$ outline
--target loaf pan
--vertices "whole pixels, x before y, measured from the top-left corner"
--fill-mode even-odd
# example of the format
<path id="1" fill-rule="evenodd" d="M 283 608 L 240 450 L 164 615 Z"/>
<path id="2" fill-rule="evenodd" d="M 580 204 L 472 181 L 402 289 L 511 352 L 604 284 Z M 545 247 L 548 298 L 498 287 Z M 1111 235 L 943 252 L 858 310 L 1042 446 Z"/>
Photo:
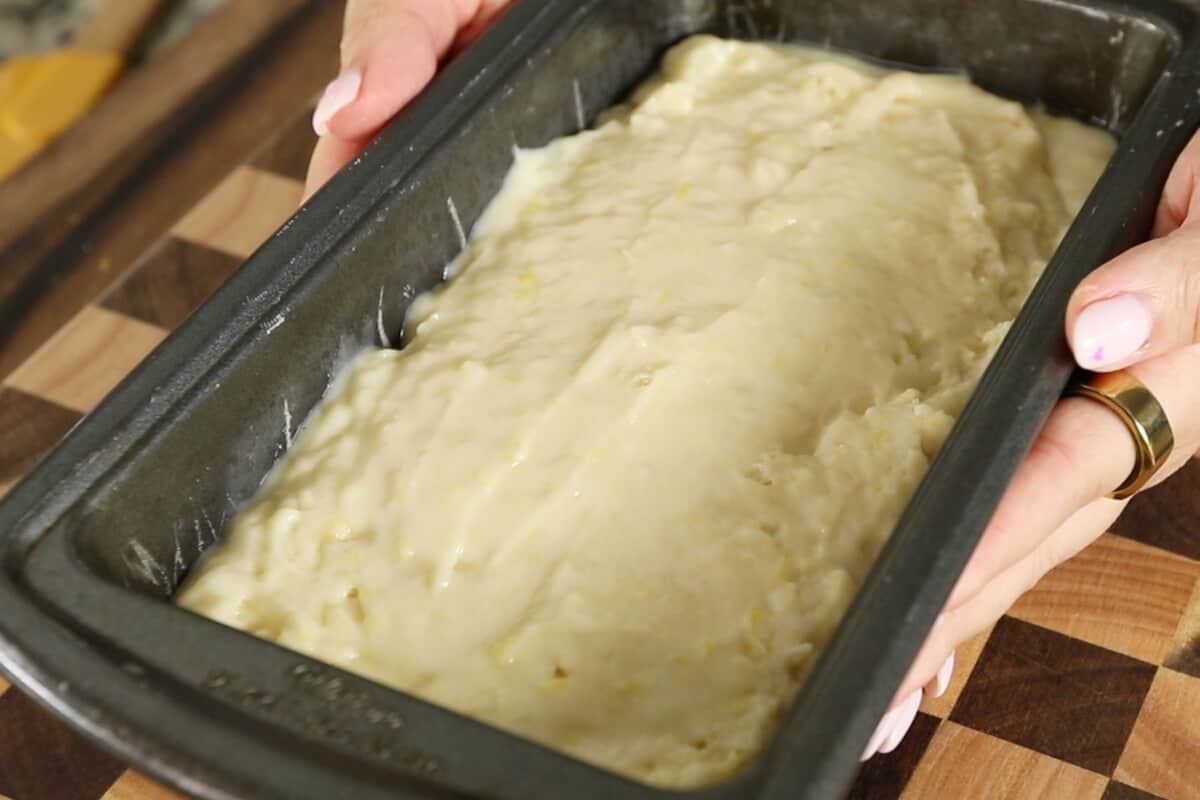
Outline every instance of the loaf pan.
<path id="1" fill-rule="evenodd" d="M 0 504 L 0 665 L 16 684 L 113 752 L 178 789 L 206 798 L 659 798 L 832 798 L 846 790 L 866 741 L 1072 368 L 1062 333 L 1066 298 L 1085 273 L 1145 235 L 1166 174 L 1200 117 L 1200 52 L 1189 11 L 1164 1 L 1086 2 L 1071 0 L 758 0 L 522 0 L 460 57 L 368 149 L 307 204 Z M 694 32 L 822 45 L 914 67 L 964 71 L 986 89 L 1100 124 L 1121 135 L 1120 148 L 1056 253 L 843 619 L 762 755 L 726 783 L 688 792 L 665 791 L 629 780 L 175 608 L 168 599 L 201 552 L 218 540 L 235 510 L 250 498 L 342 366 L 363 349 L 397 340 L 410 299 L 437 284 L 512 162 L 513 146 L 534 147 L 576 130 L 648 75 L 667 46 Z"/>

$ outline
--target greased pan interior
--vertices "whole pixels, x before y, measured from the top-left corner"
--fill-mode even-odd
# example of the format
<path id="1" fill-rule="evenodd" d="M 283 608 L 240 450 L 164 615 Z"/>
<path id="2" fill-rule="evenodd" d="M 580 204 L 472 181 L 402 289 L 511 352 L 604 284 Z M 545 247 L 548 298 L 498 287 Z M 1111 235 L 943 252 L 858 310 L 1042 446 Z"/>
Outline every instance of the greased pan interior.
<path id="1" fill-rule="evenodd" d="M 1156 0 L 1105 3 L 1064 0 L 861 0 L 839 4 L 806 0 L 519 0 L 490 33 L 463 55 L 349 167 L 303 208 L 0 504 L 4 571 L 0 573 L 0 665 L 22 687 L 121 756 L 183 790 L 205 797 L 640 798 L 685 794 L 703 797 L 826 798 L 845 790 L 870 731 L 904 673 L 1005 486 L 1072 370 L 1061 331 L 1066 298 L 1085 272 L 1144 236 L 1167 171 L 1200 118 L 1200 56 L 1189 12 Z M 397 336 L 410 298 L 436 284 L 461 245 L 459 222 L 468 229 L 501 184 L 514 146 L 533 147 L 569 132 L 624 96 L 671 42 L 700 31 L 750 38 L 821 44 L 915 67 L 965 70 L 986 89 L 1106 125 L 1123 136 L 1117 153 L 1035 290 L 768 749 L 748 770 L 728 783 L 692 792 L 668 792 L 643 786 L 195 616 L 165 602 L 199 553 L 218 539 L 233 510 L 250 497 L 302 420 L 352 354 Z"/>

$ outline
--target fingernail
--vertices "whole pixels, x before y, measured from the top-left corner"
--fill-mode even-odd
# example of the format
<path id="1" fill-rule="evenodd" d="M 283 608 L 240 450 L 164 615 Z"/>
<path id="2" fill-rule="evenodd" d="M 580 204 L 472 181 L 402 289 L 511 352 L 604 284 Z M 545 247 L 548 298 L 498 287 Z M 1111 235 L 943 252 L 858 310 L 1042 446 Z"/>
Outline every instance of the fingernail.
<path id="1" fill-rule="evenodd" d="M 1090 304 L 1083 309 L 1075 323 L 1072 340 L 1076 359 L 1083 368 L 1102 368 L 1120 361 L 1133 354 L 1145 344 L 1151 333 L 1153 322 L 1151 315 L 1145 304 L 1133 294 L 1120 294 L 1108 299 Z"/>
<path id="2" fill-rule="evenodd" d="M 871 737 L 860 759 L 861 763 L 869 760 L 878 750 L 880 746 L 888 737 L 892 729 L 896 715 L 897 709 L 893 709 L 883 715 Z"/>
<path id="3" fill-rule="evenodd" d="M 916 689 L 894 710 L 897 715 L 889 735 L 879 747 L 879 753 L 890 753 L 898 747 L 914 721 L 921 701 L 922 693 L 920 689 Z"/>
<path id="4" fill-rule="evenodd" d="M 937 698 L 941 697 L 946 691 L 953 673 L 955 661 L 955 655 L 953 650 L 940 668 L 936 676 L 932 697 Z"/>
<path id="5" fill-rule="evenodd" d="M 315 133 L 319 136 L 326 136 L 329 132 L 328 123 L 333 116 L 356 99 L 362 83 L 362 71 L 358 68 L 352 68 L 343 72 L 328 84 L 314 111 L 312 123 Z"/>

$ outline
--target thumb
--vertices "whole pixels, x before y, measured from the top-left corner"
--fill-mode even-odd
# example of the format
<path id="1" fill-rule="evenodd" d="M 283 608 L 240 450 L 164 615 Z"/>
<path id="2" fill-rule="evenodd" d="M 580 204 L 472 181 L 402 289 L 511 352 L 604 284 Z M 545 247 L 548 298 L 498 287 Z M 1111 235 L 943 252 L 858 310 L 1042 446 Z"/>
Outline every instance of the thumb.
<path id="1" fill-rule="evenodd" d="M 314 113 L 313 126 L 319 137 L 332 136 L 343 141 L 361 143 L 372 136 L 431 80 L 443 55 L 447 52 L 460 29 L 475 17 L 480 0 L 350 0 L 346 13 L 341 49 L 341 72 L 327 87 Z"/>
<path id="2" fill-rule="evenodd" d="M 1067 333 L 1077 361 L 1084 368 L 1095 371 L 1113 371 L 1200 341 L 1200 265 L 1195 257 L 1200 250 L 1200 221 L 1186 223 L 1166 236 L 1142 244 L 1124 253 L 1093 272 L 1078 286 L 1068 306 Z"/>

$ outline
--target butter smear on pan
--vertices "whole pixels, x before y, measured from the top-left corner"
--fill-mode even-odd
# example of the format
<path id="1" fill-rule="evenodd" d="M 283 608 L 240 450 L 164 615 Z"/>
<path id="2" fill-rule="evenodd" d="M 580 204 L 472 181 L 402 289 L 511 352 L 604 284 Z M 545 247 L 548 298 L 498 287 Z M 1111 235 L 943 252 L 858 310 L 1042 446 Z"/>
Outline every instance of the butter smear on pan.
<path id="1" fill-rule="evenodd" d="M 406 347 L 361 355 L 307 425 L 295 446 L 178 595 L 180 606 L 652 784 L 686 788 L 727 778 L 759 751 L 839 618 L 997 345 L 1113 150 L 1109 135 L 990 95 L 955 76 L 895 72 L 824 52 L 694 37 L 670 50 L 659 74 L 593 129 L 521 154 L 443 289 L 420 299 L 410 314 Z"/>

